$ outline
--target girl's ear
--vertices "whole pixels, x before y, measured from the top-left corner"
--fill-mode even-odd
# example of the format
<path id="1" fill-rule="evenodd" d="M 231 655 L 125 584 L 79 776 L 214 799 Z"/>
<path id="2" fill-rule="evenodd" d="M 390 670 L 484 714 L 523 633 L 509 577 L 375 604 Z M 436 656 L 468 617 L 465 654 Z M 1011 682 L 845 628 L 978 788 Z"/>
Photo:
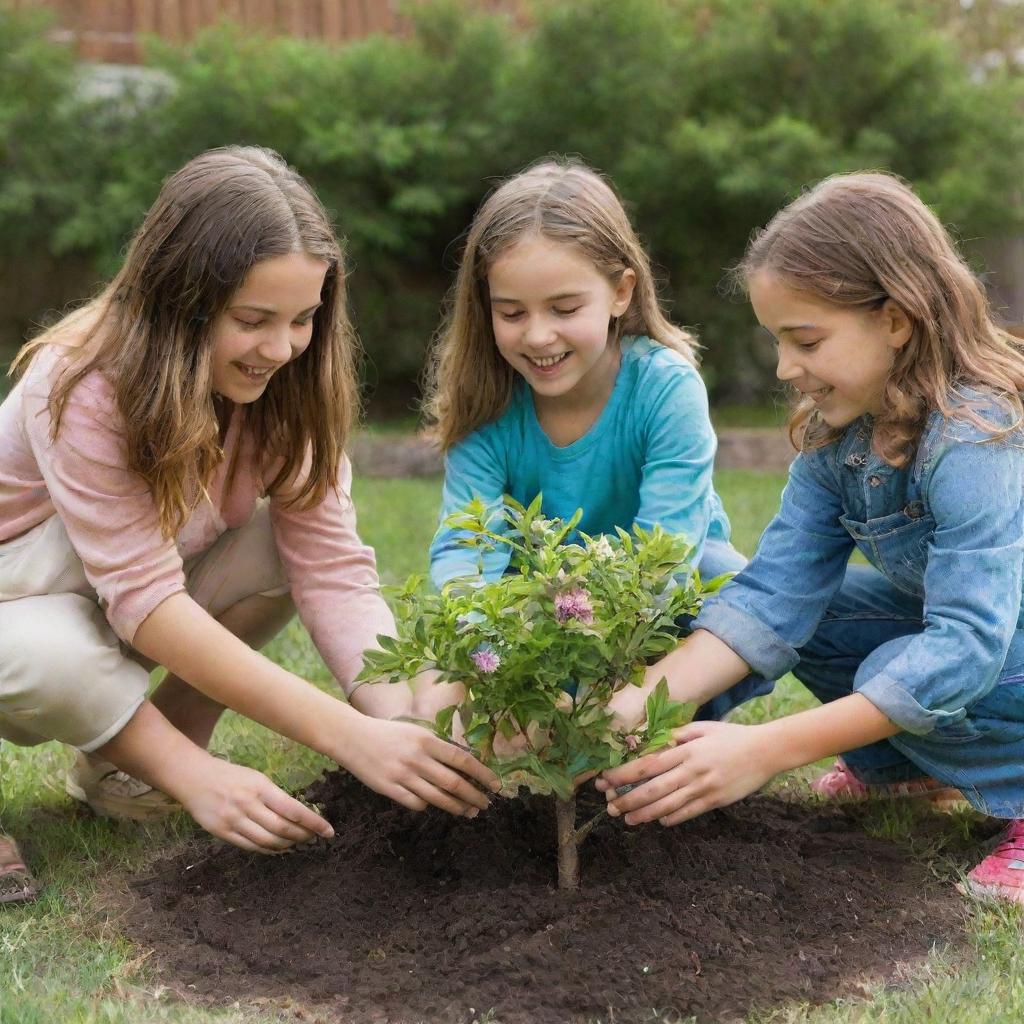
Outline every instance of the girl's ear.
<path id="1" fill-rule="evenodd" d="M 895 349 L 901 348 L 909 341 L 913 334 L 913 322 L 906 312 L 890 298 L 885 301 L 880 311 L 889 346 Z"/>
<path id="2" fill-rule="evenodd" d="M 618 317 L 625 313 L 631 302 L 636 283 L 636 275 L 633 269 L 628 268 L 623 271 L 615 288 L 614 299 L 612 309 L 612 315 Z"/>

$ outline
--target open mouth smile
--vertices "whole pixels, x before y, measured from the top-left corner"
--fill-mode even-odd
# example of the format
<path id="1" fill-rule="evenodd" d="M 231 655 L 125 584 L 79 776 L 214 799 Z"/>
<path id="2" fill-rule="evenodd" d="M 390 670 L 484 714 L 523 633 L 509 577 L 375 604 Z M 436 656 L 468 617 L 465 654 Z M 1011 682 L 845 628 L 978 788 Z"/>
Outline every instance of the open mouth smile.
<path id="1" fill-rule="evenodd" d="M 267 380 L 277 367 L 256 367 L 241 363 L 234 364 L 247 379 L 254 383 L 261 383 Z"/>
<path id="2" fill-rule="evenodd" d="M 528 361 L 534 368 L 542 370 L 547 370 L 560 365 L 572 354 L 567 351 L 557 355 L 543 358 L 526 357 Z"/>

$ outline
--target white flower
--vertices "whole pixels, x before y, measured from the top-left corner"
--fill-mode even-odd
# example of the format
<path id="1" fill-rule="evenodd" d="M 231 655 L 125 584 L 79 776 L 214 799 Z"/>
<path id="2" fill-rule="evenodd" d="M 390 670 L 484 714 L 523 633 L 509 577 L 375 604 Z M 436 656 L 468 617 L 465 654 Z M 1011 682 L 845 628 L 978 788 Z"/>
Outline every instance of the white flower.
<path id="1" fill-rule="evenodd" d="M 551 528 L 553 524 L 553 520 L 538 517 L 532 521 L 530 528 L 532 533 L 538 537 L 543 537 Z"/>
<path id="2" fill-rule="evenodd" d="M 609 560 L 615 558 L 615 551 L 605 534 L 596 539 L 591 539 L 588 543 L 588 548 L 591 553 L 598 558 L 604 560 Z"/>

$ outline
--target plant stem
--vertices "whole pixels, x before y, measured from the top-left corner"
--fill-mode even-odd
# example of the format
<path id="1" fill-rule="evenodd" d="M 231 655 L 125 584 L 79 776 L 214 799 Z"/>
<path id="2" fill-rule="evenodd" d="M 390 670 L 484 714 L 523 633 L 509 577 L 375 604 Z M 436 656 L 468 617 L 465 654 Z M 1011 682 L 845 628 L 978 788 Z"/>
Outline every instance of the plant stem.
<path id="1" fill-rule="evenodd" d="M 586 837 L 599 821 L 607 815 L 607 810 L 601 810 L 593 817 L 574 831 L 574 840 L 577 847 L 582 844 Z"/>
<path id="2" fill-rule="evenodd" d="M 579 889 L 580 875 L 577 839 L 575 826 L 576 810 L 576 800 L 575 795 L 568 800 L 555 799 L 558 851 L 558 889 L 573 892 Z"/>

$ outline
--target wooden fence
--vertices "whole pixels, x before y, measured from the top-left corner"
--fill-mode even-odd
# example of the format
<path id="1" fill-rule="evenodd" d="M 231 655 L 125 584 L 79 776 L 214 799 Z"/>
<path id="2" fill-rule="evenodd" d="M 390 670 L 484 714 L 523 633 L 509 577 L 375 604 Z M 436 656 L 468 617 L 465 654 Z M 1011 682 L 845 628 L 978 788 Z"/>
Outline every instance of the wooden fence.
<path id="1" fill-rule="evenodd" d="M 402 32 L 399 0 L 7 0 L 14 8 L 48 7 L 55 15 L 54 38 L 73 43 L 81 59 L 115 63 L 138 63 L 142 56 L 142 36 L 155 35 L 175 42 L 191 38 L 198 30 L 224 19 L 232 19 L 249 32 L 310 38 L 339 43 L 357 39 L 374 32 Z"/>

